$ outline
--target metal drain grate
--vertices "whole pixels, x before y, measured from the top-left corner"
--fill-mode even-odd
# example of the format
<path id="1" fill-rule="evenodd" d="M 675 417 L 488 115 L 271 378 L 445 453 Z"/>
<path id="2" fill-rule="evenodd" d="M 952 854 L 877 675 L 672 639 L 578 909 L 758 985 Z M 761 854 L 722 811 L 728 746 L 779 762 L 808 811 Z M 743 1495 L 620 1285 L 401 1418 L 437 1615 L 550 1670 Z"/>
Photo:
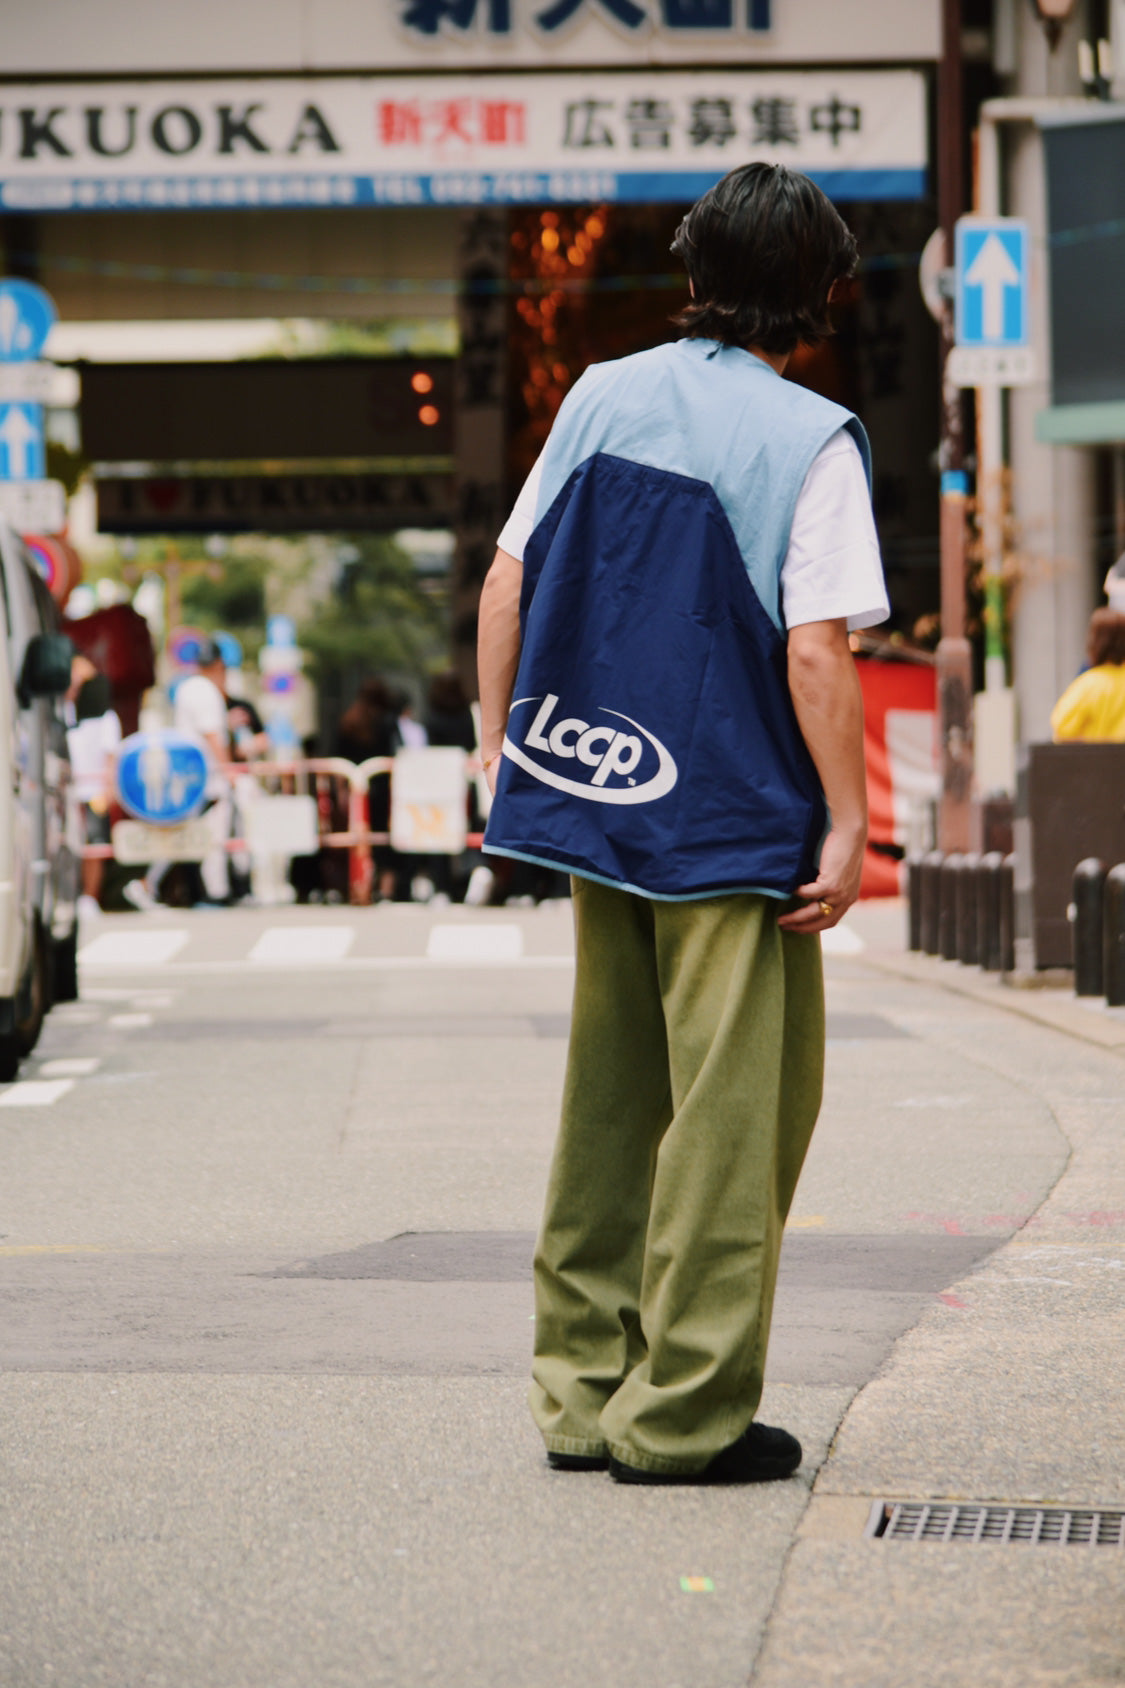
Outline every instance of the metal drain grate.
<path id="1" fill-rule="evenodd" d="M 1125 1510 L 1068 1509 L 1060 1507 L 1027 1507 L 945 1503 L 941 1504 L 881 1501 L 874 1504 L 865 1533 L 866 1537 L 908 1541 L 1025 1543 L 1125 1547 Z"/>

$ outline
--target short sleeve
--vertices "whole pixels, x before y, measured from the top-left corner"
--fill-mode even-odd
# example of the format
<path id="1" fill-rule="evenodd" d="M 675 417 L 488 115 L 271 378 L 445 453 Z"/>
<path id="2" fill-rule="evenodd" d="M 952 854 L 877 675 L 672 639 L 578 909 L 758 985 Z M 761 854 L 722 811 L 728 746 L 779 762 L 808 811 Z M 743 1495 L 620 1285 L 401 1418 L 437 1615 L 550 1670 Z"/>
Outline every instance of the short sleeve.
<path id="1" fill-rule="evenodd" d="M 542 455 L 536 461 L 521 490 L 512 511 L 499 536 L 497 547 L 522 562 L 527 542 L 534 530 L 539 488 L 542 475 Z"/>
<path id="2" fill-rule="evenodd" d="M 1082 738 L 1089 732 L 1093 713 L 1092 706 L 1097 683 L 1096 671 L 1088 670 L 1077 677 L 1065 690 L 1052 711 L 1050 718 L 1054 742 L 1062 742 Z"/>
<path id="3" fill-rule="evenodd" d="M 782 607 L 787 628 L 820 620 L 846 619 L 850 631 L 872 626 L 884 621 L 890 612 L 866 475 L 857 444 L 848 430 L 840 429 L 821 450 L 808 471 L 799 496 L 781 576 Z"/>

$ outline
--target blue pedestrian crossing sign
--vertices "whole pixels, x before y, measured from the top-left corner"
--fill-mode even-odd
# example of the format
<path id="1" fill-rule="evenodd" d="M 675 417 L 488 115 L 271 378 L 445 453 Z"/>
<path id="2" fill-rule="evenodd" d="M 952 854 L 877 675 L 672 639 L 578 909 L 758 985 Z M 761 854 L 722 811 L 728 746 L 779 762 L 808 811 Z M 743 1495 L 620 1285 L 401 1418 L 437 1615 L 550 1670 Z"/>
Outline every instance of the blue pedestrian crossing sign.
<path id="1" fill-rule="evenodd" d="M 35 283 L 16 278 L 0 280 L 0 362 L 23 362 L 38 359 L 57 316 L 54 303 L 50 295 Z"/>
<path id="2" fill-rule="evenodd" d="M 955 255 L 955 341 L 959 347 L 1009 349 L 1021 348 L 1029 344 L 1029 230 L 1025 220 L 1009 218 L 962 217 L 956 224 Z"/>
<path id="3" fill-rule="evenodd" d="M 197 814 L 203 805 L 209 766 L 207 753 L 203 745 L 191 735 L 171 729 L 133 734 L 121 743 L 117 763 L 117 789 L 122 806 L 137 819 L 159 826 L 175 825 Z"/>
<path id="4" fill-rule="evenodd" d="M 39 481 L 45 475 L 45 459 L 43 407 L 38 404 L 19 402 L 0 403 L 0 481 Z"/>

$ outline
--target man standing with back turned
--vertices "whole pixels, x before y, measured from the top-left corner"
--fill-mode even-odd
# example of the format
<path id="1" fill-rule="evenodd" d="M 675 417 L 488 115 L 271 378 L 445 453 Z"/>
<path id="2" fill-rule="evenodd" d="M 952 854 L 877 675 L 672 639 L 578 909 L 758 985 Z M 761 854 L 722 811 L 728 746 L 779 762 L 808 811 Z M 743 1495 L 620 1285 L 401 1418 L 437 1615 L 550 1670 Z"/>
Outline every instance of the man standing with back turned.
<path id="1" fill-rule="evenodd" d="M 819 933 L 836 924 L 858 894 L 866 827 L 861 700 L 846 633 L 882 620 L 888 611 L 870 505 L 867 436 L 849 412 L 780 378 L 793 349 L 827 334 L 829 298 L 857 261 L 853 237 L 813 182 L 778 165 L 737 168 L 690 210 L 674 240 L 692 286 L 681 341 L 587 370 L 566 398 L 544 451 L 502 533 L 480 604 L 482 752 L 496 795 L 485 848 L 573 872 L 577 971 L 562 1119 L 535 1261 L 536 1333 L 531 1407 L 555 1469 L 608 1469 L 620 1483 L 745 1483 L 789 1476 L 802 1454 L 789 1433 L 756 1423 L 782 1231 L 822 1097 L 824 1014 Z"/>

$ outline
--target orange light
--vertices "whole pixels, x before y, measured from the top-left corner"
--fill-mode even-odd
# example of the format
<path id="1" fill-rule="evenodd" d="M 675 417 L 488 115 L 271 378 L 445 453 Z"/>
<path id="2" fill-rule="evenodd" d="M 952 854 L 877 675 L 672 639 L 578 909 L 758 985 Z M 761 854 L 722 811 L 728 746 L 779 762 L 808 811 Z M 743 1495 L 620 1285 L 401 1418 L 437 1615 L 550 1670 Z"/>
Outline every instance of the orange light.
<path id="1" fill-rule="evenodd" d="M 423 371 L 417 371 L 411 378 L 411 386 L 414 392 L 420 394 L 430 393 L 434 386 L 434 381 L 431 375 Z"/>
<path id="2" fill-rule="evenodd" d="M 551 253 L 555 252 L 559 245 L 559 235 L 556 229 L 551 227 L 545 227 L 541 235 L 541 243 L 544 250 Z"/>
<path id="3" fill-rule="evenodd" d="M 567 252 L 567 258 L 571 265 L 577 267 L 581 266 L 584 260 L 584 256 L 577 246 L 572 245 Z"/>
<path id="4" fill-rule="evenodd" d="M 435 406 L 431 404 L 422 406 L 418 413 L 419 420 L 424 426 L 432 427 L 440 420 L 440 410 Z"/>
<path id="5" fill-rule="evenodd" d="M 595 240 L 601 237 L 605 231 L 605 226 L 603 220 L 596 216 L 592 216 L 586 220 L 585 228 L 587 233 Z"/>

